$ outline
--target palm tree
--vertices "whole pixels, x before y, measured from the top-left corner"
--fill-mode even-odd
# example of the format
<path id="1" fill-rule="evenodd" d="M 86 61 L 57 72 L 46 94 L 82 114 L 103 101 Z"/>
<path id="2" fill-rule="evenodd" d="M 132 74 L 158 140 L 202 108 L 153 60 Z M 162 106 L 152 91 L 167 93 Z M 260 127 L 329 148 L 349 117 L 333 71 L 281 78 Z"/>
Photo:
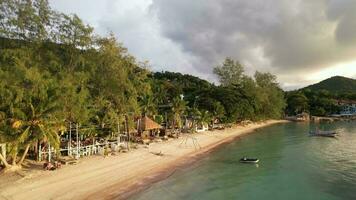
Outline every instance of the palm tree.
<path id="1" fill-rule="evenodd" d="M 179 97 L 177 97 L 173 99 L 172 104 L 171 110 L 173 115 L 173 129 L 177 125 L 180 130 L 181 127 L 181 115 L 183 114 L 187 107 L 186 104 L 187 104 L 186 101 L 185 101 Z"/>
<path id="2" fill-rule="evenodd" d="M 203 111 L 203 113 L 202 111 L 199 119 L 198 122 L 203 125 L 206 125 L 210 122 L 212 118 L 211 114 L 207 111 Z"/>
<path id="3" fill-rule="evenodd" d="M 201 113 L 197 107 L 195 106 L 190 109 L 190 113 L 189 113 L 193 120 L 192 123 L 192 127 L 191 131 L 194 133 L 196 131 L 197 127 L 197 121 L 199 121 L 201 117 Z"/>
<path id="4" fill-rule="evenodd" d="M 215 103 L 214 101 L 213 108 L 213 120 L 212 118 L 213 122 L 212 125 L 214 129 L 215 118 L 216 120 L 217 118 L 220 122 L 221 120 L 224 116 L 225 114 L 225 110 L 221 103 L 217 101 Z"/>
<path id="5" fill-rule="evenodd" d="M 152 88 L 154 95 L 154 101 L 157 105 L 161 105 L 165 103 L 167 99 L 167 92 L 164 88 L 164 85 L 162 83 L 158 82 L 156 83 L 155 83 L 153 88 Z"/>
<path id="6" fill-rule="evenodd" d="M 59 108 L 56 101 L 57 97 L 53 96 L 37 102 L 36 107 L 31 101 L 28 103 L 22 103 L 11 109 L 12 113 L 11 112 L 12 117 L 7 119 L 6 126 L 2 128 L 6 133 L 7 137 L 6 139 L 11 148 L 12 164 L 10 165 L 5 158 L 0 157 L 7 168 L 19 168 L 22 164 L 26 156 L 31 145 L 32 145 L 39 141 L 46 141 L 51 144 L 51 146 L 57 149 L 59 148 L 60 140 L 58 133 L 63 127 L 60 122 L 56 117 L 56 113 Z M 18 161 L 17 157 L 21 149 L 24 152 Z"/>
<path id="7" fill-rule="evenodd" d="M 147 95 L 143 97 L 140 103 L 141 103 L 141 110 L 143 115 L 152 116 L 155 114 L 157 109 L 156 108 L 156 103 L 155 105 L 154 100 L 151 95 Z"/>

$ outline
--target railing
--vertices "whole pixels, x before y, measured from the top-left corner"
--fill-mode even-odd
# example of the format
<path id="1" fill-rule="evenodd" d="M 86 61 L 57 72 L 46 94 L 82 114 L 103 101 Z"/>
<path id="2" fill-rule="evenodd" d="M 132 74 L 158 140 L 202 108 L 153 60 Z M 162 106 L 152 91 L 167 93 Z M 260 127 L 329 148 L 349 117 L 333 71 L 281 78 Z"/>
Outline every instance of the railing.
<path id="1" fill-rule="evenodd" d="M 62 148 L 58 151 L 57 151 L 49 146 L 48 150 L 46 151 L 41 151 L 41 148 L 38 154 L 39 161 L 40 161 L 44 160 L 42 159 L 47 157 L 50 162 L 53 155 L 55 158 L 58 152 L 62 155 L 66 153 L 69 155 L 67 156 L 72 156 L 79 160 L 80 157 L 101 154 L 103 155 L 104 153 L 105 148 L 109 148 L 113 151 L 117 151 L 120 146 L 127 146 L 127 144 L 123 142 L 119 141 L 114 142 L 97 143 L 90 145 L 82 146 L 81 147 L 80 142 L 78 146 L 63 148 Z"/>

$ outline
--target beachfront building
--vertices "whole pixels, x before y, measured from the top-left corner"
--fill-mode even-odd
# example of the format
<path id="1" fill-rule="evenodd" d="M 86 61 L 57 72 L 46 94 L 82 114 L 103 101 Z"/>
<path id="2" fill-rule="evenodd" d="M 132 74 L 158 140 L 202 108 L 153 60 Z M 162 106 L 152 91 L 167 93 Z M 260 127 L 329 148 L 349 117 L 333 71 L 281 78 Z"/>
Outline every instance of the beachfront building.
<path id="1" fill-rule="evenodd" d="M 285 117 L 285 119 L 298 122 L 303 122 L 311 120 L 309 119 L 311 118 L 309 113 L 303 112 L 294 116 L 289 116 Z"/>
<path id="2" fill-rule="evenodd" d="M 309 121 L 310 120 L 310 116 L 309 113 L 303 112 L 301 113 L 296 115 L 296 120 L 299 121 Z"/>
<path id="3" fill-rule="evenodd" d="M 146 116 L 145 116 L 140 119 L 139 119 L 137 123 L 138 131 L 138 132 L 141 136 L 143 138 L 155 137 L 158 132 L 158 135 L 161 128 L 162 128 L 161 125 L 160 125 L 151 119 Z"/>
<path id="4" fill-rule="evenodd" d="M 337 104 L 339 105 L 341 110 L 340 111 L 340 115 L 348 116 L 351 115 L 356 115 L 356 101 L 346 100 L 339 100 Z"/>

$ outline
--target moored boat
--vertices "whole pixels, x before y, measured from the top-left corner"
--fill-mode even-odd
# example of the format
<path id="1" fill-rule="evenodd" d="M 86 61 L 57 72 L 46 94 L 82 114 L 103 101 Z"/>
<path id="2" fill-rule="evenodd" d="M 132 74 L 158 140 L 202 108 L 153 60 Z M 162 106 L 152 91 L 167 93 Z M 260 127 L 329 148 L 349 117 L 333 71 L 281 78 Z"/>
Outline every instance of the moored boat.
<path id="1" fill-rule="evenodd" d="M 243 163 L 258 163 L 259 161 L 259 159 L 255 158 L 248 158 L 244 157 L 240 159 L 240 162 Z"/>
<path id="2" fill-rule="evenodd" d="M 317 130 L 315 131 L 311 131 L 308 133 L 312 136 L 328 137 L 336 137 L 337 133 L 336 131 L 323 131 Z"/>

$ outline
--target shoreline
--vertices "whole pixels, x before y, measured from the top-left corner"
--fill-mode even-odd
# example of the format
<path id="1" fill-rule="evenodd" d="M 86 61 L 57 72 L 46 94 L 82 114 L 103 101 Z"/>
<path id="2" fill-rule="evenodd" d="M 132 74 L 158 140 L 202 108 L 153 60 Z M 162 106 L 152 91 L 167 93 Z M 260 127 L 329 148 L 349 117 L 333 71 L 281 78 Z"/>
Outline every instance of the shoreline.
<path id="1" fill-rule="evenodd" d="M 181 138 L 170 141 L 159 143 L 153 143 L 148 148 L 140 148 L 128 153 L 121 154 L 107 158 L 96 156 L 80 159 L 80 163 L 74 166 L 66 166 L 60 170 L 51 172 L 39 170 L 33 173 L 28 173 L 25 177 L 7 184 L 6 186 L 0 188 L 0 198 L 9 199 L 37 199 L 126 199 L 148 188 L 153 184 L 166 178 L 173 174 L 176 170 L 184 167 L 201 159 L 207 154 L 227 143 L 234 141 L 242 136 L 253 132 L 257 129 L 280 123 L 286 123 L 289 121 L 283 120 L 269 120 L 264 122 L 251 124 L 247 126 L 235 126 L 229 129 L 210 131 L 195 134 L 194 136 L 201 148 L 196 150 L 191 141 L 189 145 L 188 137 L 183 135 Z M 164 156 L 158 156 L 151 153 L 154 152 L 162 152 Z M 184 139 L 188 140 L 188 144 L 180 145 Z"/>
<path id="2" fill-rule="evenodd" d="M 243 130 L 236 135 L 232 135 L 221 140 L 214 144 L 203 147 L 187 157 L 178 159 L 173 164 L 169 166 L 163 167 L 155 172 L 155 174 L 141 180 L 139 184 L 133 184 L 125 188 L 123 185 L 126 183 L 119 183 L 107 189 L 108 195 L 103 198 L 108 200 L 115 199 L 127 199 L 135 195 L 148 189 L 154 184 L 164 180 L 168 178 L 175 173 L 178 169 L 184 169 L 188 167 L 188 165 L 193 164 L 204 158 L 208 154 L 215 151 L 216 149 L 221 148 L 224 144 L 228 144 L 238 140 L 239 139 L 244 136 L 254 133 L 256 130 L 277 124 L 291 122 L 288 120 L 270 120 L 261 123 L 263 124 L 258 127 L 252 127 L 261 124 L 255 123 L 242 128 L 248 128 L 247 130 Z M 89 199 L 89 197 L 93 197 L 95 194 L 91 194 L 84 199 Z M 241 128 L 243 126 L 236 126 L 231 129 Z M 116 189 L 121 187 L 120 192 Z M 95 198 L 100 198 L 100 196 L 95 196 Z M 248 126 L 252 126 L 251 128 Z"/>
<path id="3" fill-rule="evenodd" d="M 171 165 L 158 170 L 154 176 L 149 178 L 143 179 L 142 183 L 146 185 L 133 184 L 124 191 L 117 192 L 117 187 L 113 187 L 107 191 L 113 191 L 110 195 L 105 197 L 105 199 L 127 199 L 133 196 L 138 193 L 143 192 L 148 189 L 154 184 L 163 180 L 164 180 L 174 174 L 176 170 L 181 169 L 185 169 L 189 164 L 193 164 L 202 159 L 208 154 L 214 151 L 219 148 L 222 148 L 222 145 L 231 143 L 246 135 L 254 133 L 258 129 L 267 127 L 275 124 L 286 123 L 291 122 L 287 120 L 269 120 L 261 123 L 254 123 L 245 127 L 241 126 L 236 126 L 231 129 L 244 128 L 248 128 L 245 130 L 239 130 L 240 132 L 227 137 L 221 140 L 214 144 L 211 144 L 202 148 L 190 155 L 185 158 L 181 158 Z M 118 184 L 114 186 L 119 186 L 119 184 Z"/>

